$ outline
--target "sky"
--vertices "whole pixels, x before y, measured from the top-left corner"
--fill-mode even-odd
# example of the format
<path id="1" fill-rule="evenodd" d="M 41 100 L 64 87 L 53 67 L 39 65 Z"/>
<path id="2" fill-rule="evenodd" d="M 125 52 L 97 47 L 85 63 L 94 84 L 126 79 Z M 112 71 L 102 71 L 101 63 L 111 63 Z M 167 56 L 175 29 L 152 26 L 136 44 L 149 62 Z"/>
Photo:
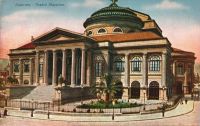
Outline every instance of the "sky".
<path id="1" fill-rule="evenodd" d="M 111 3 L 111 0 L 0 0 L 0 58 L 8 58 L 9 49 L 16 48 L 31 41 L 31 36 L 36 37 L 56 27 L 59 27 L 78 32 L 83 33 L 84 29 L 83 24 L 84 22 L 92 13 L 101 8 L 107 6 Z M 195 52 L 197 58 L 196 62 L 200 63 L 200 0 L 118 0 L 117 4 L 123 7 L 127 7 L 150 15 L 153 20 L 154 18 L 162 30 L 165 37 L 167 37 L 172 44 L 172 46 L 183 50 Z"/>

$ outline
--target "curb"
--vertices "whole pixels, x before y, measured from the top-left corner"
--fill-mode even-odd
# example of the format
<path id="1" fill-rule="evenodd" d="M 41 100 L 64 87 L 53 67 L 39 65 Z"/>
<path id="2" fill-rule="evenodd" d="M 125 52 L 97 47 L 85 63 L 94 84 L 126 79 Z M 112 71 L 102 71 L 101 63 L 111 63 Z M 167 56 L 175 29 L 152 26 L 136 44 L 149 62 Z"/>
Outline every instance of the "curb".
<path id="1" fill-rule="evenodd" d="M 32 117 L 33 118 L 29 117 L 25 117 L 19 116 L 8 115 L 8 116 L 13 117 L 23 118 L 32 119 L 41 120 L 56 121 L 72 122 L 128 122 L 137 121 L 141 121 L 156 120 L 160 119 L 171 118 L 176 117 L 184 115 L 191 113 L 194 109 L 194 102 L 193 100 L 193 105 L 192 110 L 188 111 L 188 112 L 176 115 L 168 117 L 161 117 L 152 119 L 148 119 L 136 120 L 130 120 L 122 121 L 124 120 L 120 121 L 115 120 L 117 121 L 113 120 L 115 121 L 71 121 L 63 120 L 45 119 L 36 118 Z"/>

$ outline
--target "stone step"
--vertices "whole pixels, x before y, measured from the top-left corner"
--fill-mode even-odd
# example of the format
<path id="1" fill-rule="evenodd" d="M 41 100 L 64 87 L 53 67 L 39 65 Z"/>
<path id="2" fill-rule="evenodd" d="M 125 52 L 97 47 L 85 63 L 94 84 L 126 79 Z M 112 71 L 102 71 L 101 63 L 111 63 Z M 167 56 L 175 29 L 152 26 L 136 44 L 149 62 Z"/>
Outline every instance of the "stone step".
<path id="1" fill-rule="evenodd" d="M 31 100 L 33 99 L 35 101 L 43 101 L 47 102 L 45 101 L 51 102 L 53 98 L 54 92 L 55 90 L 53 86 L 51 85 L 45 86 L 46 85 L 42 86 L 38 86 L 33 90 L 30 92 L 31 93 L 22 98 L 22 100 Z"/>

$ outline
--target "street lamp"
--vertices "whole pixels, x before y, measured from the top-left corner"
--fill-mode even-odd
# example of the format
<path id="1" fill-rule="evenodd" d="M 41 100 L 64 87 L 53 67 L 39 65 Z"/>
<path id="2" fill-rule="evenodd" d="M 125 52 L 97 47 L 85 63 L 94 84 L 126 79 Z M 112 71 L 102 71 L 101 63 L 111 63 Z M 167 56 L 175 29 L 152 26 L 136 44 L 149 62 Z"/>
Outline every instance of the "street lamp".
<path id="1" fill-rule="evenodd" d="M 5 92 L 5 107 L 7 107 L 8 100 L 8 96 Z"/>
<path id="2" fill-rule="evenodd" d="M 58 111 L 60 111 L 61 101 L 61 92 L 62 91 L 58 90 L 58 96 L 59 94 L 58 103 Z"/>
<path id="3" fill-rule="evenodd" d="M 145 97 L 146 93 L 144 91 L 144 105 L 143 109 L 145 112 L 146 107 L 145 109 Z"/>
<path id="4" fill-rule="evenodd" d="M 113 108 L 112 120 L 114 120 L 114 109 L 115 101 L 114 98 L 112 102 Z"/>
<path id="5" fill-rule="evenodd" d="M 32 108 L 31 109 L 31 117 L 33 117 L 33 102 L 34 102 L 32 98 L 31 103 L 32 107 L 31 105 Z"/>
<path id="6" fill-rule="evenodd" d="M 85 85 L 81 84 L 81 106 L 83 103 L 83 90 L 84 86 Z"/>
<path id="7" fill-rule="evenodd" d="M 163 89 L 163 104 L 164 102 L 164 93 L 165 87 L 161 88 Z"/>

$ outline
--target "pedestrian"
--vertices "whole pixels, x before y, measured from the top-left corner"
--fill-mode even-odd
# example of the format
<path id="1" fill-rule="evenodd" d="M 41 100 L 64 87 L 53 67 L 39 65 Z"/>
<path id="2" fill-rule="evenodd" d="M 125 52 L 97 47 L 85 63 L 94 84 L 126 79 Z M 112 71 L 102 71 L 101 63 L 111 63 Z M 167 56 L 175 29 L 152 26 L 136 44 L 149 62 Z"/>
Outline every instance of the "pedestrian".
<path id="1" fill-rule="evenodd" d="M 33 117 L 33 111 L 35 110 L 31 109 L 31 117 Z"/>
<path id="2" fill-rule="evenodd" d="M 47 113 L 48 119 L 50 119 L 50 114 L 49 109 Z"/>
<path id="3" fill-rule="evenodd" d="M 162 111 L 162 117 L 164 117 L 165 112 L 165 108 L 163 106 Z"/>
<path id="4" fill-rule="evenodd" d="M 186 105 L 188 100 L 186 99 L 185 99 L 185 103 Z"/>
<path id="5" fill-rule="evenodd" d="M 183 97 L 181 100 L 181 104 L 183 104 Z"/>
<path id="6" fill-rule="evenodd" d="M 4 113 L 3 116 L 6 117 L 7 115 L 7 109 L 4 109 Z"/>
<path id="7" fill-rule="evenodd" d="M 165 107 L 163 103 L 162 110 L 162 117 L 164 117 L 165 111 Z"/>

